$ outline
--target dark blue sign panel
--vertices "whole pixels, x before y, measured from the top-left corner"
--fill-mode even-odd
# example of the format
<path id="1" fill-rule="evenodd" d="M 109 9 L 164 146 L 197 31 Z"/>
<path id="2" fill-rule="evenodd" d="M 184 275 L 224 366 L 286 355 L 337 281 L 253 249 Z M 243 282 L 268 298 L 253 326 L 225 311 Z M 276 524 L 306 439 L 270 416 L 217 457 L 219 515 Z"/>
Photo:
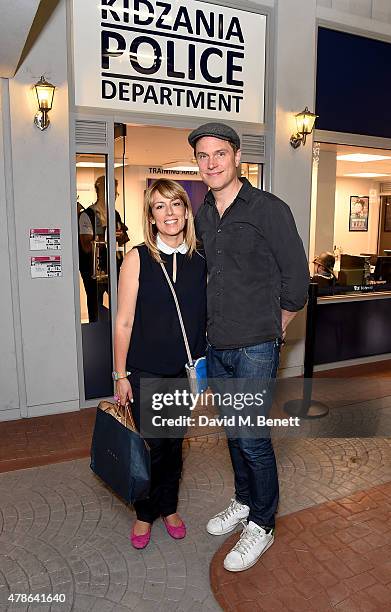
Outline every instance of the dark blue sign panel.
<path id="1" fill-rule="evenodd" d="M 317 129 L 391 138 L 391 44 L 368 38 L 319 27 L 318 34 L 317 79 L 316 88 L 316 112 L 319 116 L 316 122 Z"/>

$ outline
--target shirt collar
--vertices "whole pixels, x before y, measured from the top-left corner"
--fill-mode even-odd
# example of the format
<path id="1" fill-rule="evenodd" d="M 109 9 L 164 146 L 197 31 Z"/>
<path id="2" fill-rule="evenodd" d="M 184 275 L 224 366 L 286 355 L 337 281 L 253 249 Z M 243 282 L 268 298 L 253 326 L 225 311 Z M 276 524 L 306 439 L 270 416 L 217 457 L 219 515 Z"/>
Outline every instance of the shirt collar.
<path id="1" fill-rule="evenodd" d="M 246 177 L 239 177 L 239 179 L 242 183 L 242 186 L 239 191 L 235 199 L 240 199 L 248 203 L 250 193 L 253 188 L 251 184 Z M 215 205 L 215 199 L 211 189 L 209 190 L 205 197 L 205 202 L 210 205 Z"/>
<path id="2" fill-rule="evenodd" d="M 175 248 L 171 247 L 164 242 L 163 241 L 158 232 L 157 236 L 156 243 L 158 250 L 168 255 L 174 254 L 175 253 L 186 254 L 188 250 L 188 247 L 185 241 L 182 244 Z"/>

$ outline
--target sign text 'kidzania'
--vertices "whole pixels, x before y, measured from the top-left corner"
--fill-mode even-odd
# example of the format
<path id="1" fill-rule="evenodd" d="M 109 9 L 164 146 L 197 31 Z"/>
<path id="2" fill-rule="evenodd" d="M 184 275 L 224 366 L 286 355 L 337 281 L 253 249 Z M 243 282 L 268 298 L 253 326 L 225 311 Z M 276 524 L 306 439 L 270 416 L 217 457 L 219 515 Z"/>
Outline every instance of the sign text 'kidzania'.
<path id="1" fill-rule="evenodd" d="M 99 0 L 73 0 L 74 60 L 76 105 L 83 106 L 143 112 L 166 113 L 261 123 L 264 115 L 265 43 L 266 17 L 257 13 L 228 8 L 196 0 L 163 2 L 154 0 Z"/>

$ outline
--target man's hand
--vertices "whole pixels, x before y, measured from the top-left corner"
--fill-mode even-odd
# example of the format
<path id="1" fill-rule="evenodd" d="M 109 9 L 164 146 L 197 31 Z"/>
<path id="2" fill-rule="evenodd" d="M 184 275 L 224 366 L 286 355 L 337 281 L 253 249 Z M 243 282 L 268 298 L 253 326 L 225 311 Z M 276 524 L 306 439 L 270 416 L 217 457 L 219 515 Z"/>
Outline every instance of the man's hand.
<path id="1" fill-rule="evenodd" d="M 297 314 L 296 312 L 292 312 L 282 309 L 281 310 L 282 334 L 282 340 L 285 341 L 286 331 L 289 324 Z"/>

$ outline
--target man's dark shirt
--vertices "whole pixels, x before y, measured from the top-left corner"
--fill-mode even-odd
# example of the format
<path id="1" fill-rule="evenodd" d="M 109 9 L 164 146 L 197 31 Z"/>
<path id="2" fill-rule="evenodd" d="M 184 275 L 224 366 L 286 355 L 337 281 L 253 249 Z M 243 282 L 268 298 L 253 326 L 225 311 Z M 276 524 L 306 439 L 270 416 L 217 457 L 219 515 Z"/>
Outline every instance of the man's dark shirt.
<path id="1" fill-rule="evenodd" d="M 206 256 L 209 277 L 208 284 L 208 340 L 217 349 L 237 348 L 258 344 L 281 336 L 281 309 L 295 312 L 303 308 L 307 300 L 309 277 L 307 258 L 290 209 L 283 201 L 271 194 L 252 187 L 248 180 L 242 178 L 242 186 L 235 200 L 226 210 L 221 218 L 217 210 L 213 194 L 209 191 L 196 217 L 196 231 L 198 239 L 202 241 Z"/>

